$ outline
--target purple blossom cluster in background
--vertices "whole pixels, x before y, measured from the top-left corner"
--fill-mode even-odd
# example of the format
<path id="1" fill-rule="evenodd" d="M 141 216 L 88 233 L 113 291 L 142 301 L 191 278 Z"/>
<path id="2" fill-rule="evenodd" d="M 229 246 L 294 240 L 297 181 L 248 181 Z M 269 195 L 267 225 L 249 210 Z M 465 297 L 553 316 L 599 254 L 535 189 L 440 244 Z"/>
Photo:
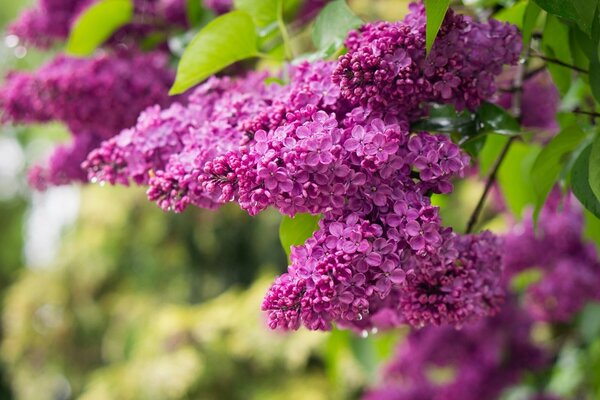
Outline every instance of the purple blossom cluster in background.
<path id="1" fill-rule="evenodd" d="M 516 63 L 520 50 L 517 28 L 496 22 L 480 23 L 449 12 L 429 59 L 425 59 L 424 7 L 414 5 L 404 22 L 367 25 L 348 37 L 349 52 L 337 62 L 305 62 L 288 68 L 285 85 L 265 82 L 267 75 L 252 72 L 241 78 L 211 78 L 192 93 L 185 104 L 175 104 L 167 109 L 151 108 L 143 113 L 136 126 L 103 143 L 85 162 L 91 179 L 113 183 L 149 184 L 148 196 L 166 210 L 182 211 L 188 205 L 213 208 L 232 200 L 253 215 L 270 206 L 290 216 L 300 213 L 321 214 L 320 229 L 301 246 L 293 247 L 288 272 L 277 279 L 262 302 L 272 328 L 296 329 L 303 325 L 311 329 L 329 329 L 332 323 L 356 329 L 394 326 L 405 323 L 417 326 L 448 323 L 458 326 L 475 318 L 496 313 L 502 301 L 500 242 L 490 233 L 461 236 L 442 226 L 437 207 L 431 206 L 429 194 L 452 192 L 451 178 L 461 175 L 470 160 L 447 136 L 410 131 L 410 123 L 426 112 L 428 102 L 450 103 L 460 107 L 474 107 L 494 93 L 494 77 L 504 64 Z"/>
<path id="2" fill-rule="evenodd" d="M 524 297 L 524 306 L 535 319 L 548 322 L 570 322 L 576 313 L 580 311 L 587 302 L 600 299 L 600 264 L 594 244 L 582 239 L 584 221 L 581 207 L 572 196 L 561 197 L 555 190 L 540 213 L 536 231 L 531 216 L 514 227 L 510 233 L 505 236 L 505 249 L 503 260 L 508 275 L 512 276 L 533 268 L 540 273 L 540 278 L 526 289 Z"/>
<path id="3" fill-rule="evenodd" d="M 531 335 L 533 319 L 518 306 L 516 299 L 512 297 L 506 303 L 500 313 L 493 317 L 480 320 L 459 330 L 448 327 L 428 327 L 421 330 L 411 332 L 399 346 L 392 360 L 386 367 L 383 380 L 379 387 L 370 391 L 364 396 L 364 400 L 491 400 L 498 399 L 506 388 L 519 382 L 526 372 L 539 370 L 547 365 L 550 360 L 545 350 L 533 342 Z M 555 398 L 542 393 L 531 395 L 530 399 Z"/>
<path id="4" fill-rule="evenodd" d="M 152 104 L 167 105 L 171 100 L 167 94 L 175 73 L 169 68 L 166 54 L 160 52 L 144 53 L 123 50 L 112 53 L 103 53 L 91 58 L 81 59 L 61 55 L 34 72 L 15 72 L 9 75 L 5 84 L 0 90 L 0 109 L 4 120 L 21 123 L 59 121 L 65 124 L 75 138 L 75 143 L 57 148 L 55 155 L 50 156 L 48 168 L 36 167 L 31 172 L 30 181 L 36 188 L 43 189 L 47 186 L 85 180 L 86 175 L 79 165 L 86 159 L 88 153 L 104 140 L 113 136 L 123 129 L 134 124 L 139 113 Z"/>
<path id="5" fill-rule="evenodd" d="M 557 88 L 552 81 L 550 74 L 546 71 L 541 71 L 524 81 L 521 102 L 522 126 L 542 131 L 547 133 L 554 134 L 558 132 L 559 126 L 556 117 L 560 101 L 560 95 Z M 496 102 L 505 109 L 510 109 L 513 97 L 509 82 L 514 80 L 514 71 L 511 71 L 500 78 L 500 86 L 509 91 L 501 94 Z"/>
<path id="6" fill-rule="evenodd" d="M 44 48 L 67 38 L 72 27 L 80 14 L 92 5 L 98 3 L 99 0 L 39 0 L 33 7 L 24 11 L 18 19 L 12 23 L 8 30 L 27 44 Z M 136 39 L 151 32 L 160 31 L 171 28 L 187 28 L 186 5 L 186 0 L 134 0 L 134 16 L 131 24 L 117 32 L 113 40 L 116 44 L 131 35 Z M 228 11 L 231 6 L 231 0 L 196 0 L 206 7 L 220 13 Z"/>

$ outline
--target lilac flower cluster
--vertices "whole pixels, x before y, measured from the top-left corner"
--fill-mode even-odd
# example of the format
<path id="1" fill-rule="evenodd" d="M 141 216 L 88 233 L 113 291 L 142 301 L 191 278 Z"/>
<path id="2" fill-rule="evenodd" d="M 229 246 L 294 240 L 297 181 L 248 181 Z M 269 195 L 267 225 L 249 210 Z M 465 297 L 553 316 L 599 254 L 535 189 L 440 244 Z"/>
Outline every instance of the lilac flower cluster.
<path id="1" fill-rule="evenodd" d="M 521 104 L 522 118 L 521 122 L 524 127 L 531 128 L 553 134 L 558 132 L 559 128 L 556 116 L 560 102 L 560 98 L 558 90 L 552 81 L 550 74 L 546 70 L 535 75 L 524 81 Z M 504 108 L 509 109 L 513 98 L 512 93 L 504 93 L 497 99 L 497 103 Z M 511 88 L 506 83 L 514 79 L 506 79 L 506 82 L 501 77 L 499 85 Z M 507 78 L 513 78 L 514 73 L 507 74 Z"/>
<path id="2" fill-rule="evenodd" d="M 113 136 L 121 130 L 133 124 L 141 111 L 153 104 L 166 105 L 171 101 L 167 94 L 174 75 L 168 64 L 167 56 L 161 52 L 147 53 L 119 51 L 115 53 L 104 53 L 89 59 L 78 59 L 61 55 L 34 72 L 16 72 L 9 74 L 5 83 L 0 89 L 0 109 L 4 121 L 23 123 L 55 121 L 63 122 L 76 138 L 76 142 L 58 149 L 56 154 L 50 157 L 48 169 L 38 167 L 32 173 L 30 181 L 39 189 L 51 184 L 67 183 L 71 180 L 84 180 L 86 176 L 80 166 L 89 152 L 103 140 Z"/>
<path id="3" fill-rule="evenodd" d="M 358 43 L 359 33 L 352 33 L 348 41 L 350 51 L 337 62 L 301 63 L 286 70 L 287 85 L 265 84 L 266 74 L 251 73 L 239 79 L 212 78 L 195 90 L 185 105 L 177 104 L 166 110 L 153 108 L 143 113 L 136 126 L 107 141 L 85 161 L 91 179 L 124 184 L 132 182 L 149 185 L 148 196 L 163 208 L 180 211 L 189 205 L 212 208 L 233 200 L 253 215 L 271 206 L 290 217 L 300 213 L 321 214 L 320 229 L 301 246 L 293 247 L 288 272 L 277 279 L 262 302 L 272 328 L 297 329 L 302 324 L 311 329 L 328 329 L 332 323 L 357 329 L 409 323 L 416 326 L 448 323 L 459 326 L 472 319 L 496 312 L 503 298 L 500 282 L 500 243 L 492 233 L 461 236 L 442 226 L 437 207 L 431 206 L 429 194 L 452 192 L 451 178 L 461 176 L 470 159 L 446 136 L 410 131 L 410 123 L 428 101 L 474 105 L 491 94 L 488 90 L 473 89 L 489 75 L 492 79 L 502 64 L 516 61 L 519 45 L 503 46 L 508 39 L 518 41 L 513 27 L 497 23 L 479 24 L 451 13 L 441 29 L 448 42 L 458 42 L 457 49 L 438 45 L 438 55 L 452 51 L 470 55 L 474 46 L 487 43 L 506 50 L 477 53 L 481 62 L 453 59 L 440 64 L 433 76 L 446 66 L 446 74 L 455 74 L 461 81 L 447 97 L 432 87 L 439 81 L 431 79 L 432 90 L 421 91 L 419 83 L 403 82 L 406 93 L 392 92 L 385 80 L 369 84 L 378 103 L 358 101 L 347 93 L 347 85 L 337 78 L 349 58 L 362 56 L 366 41 Z M 424 62 L 411 62 L 411 68 L 425 77 L 424 22 L 422 5 L 401 23 L 381 26 L 379 30 L 393 53 L 408 52 Z M 408 97 L 412 108 L 398 106 Z M 404 66 L 393 71 L 401 75 Z M 411 47 L 412 39 L 420 45 Z"/>
<path id="4" fill-rule="evenodd" d="M 567 196 L 562 199 L 556 190 L 540 213 L 536 232 L 530 215 L 523 222 L 515 226 L 505 237 L 505 247 L 511 251 L 504 251 L 503 261 L 508 274 L 512 276 L 531 268 L 536 268 L 541 274 L 541 278 L 526 289 L 524 303 L 528 311 L 538 320 L 550 322 L 569 322 L 572 318 L 587 302 L 600 299 L 600 262 L 594 245 L 582 239 L 584 221 L 581 208 L 574 198 Z"/>
<path id="5" fill-rule="evenodd" d="M 9 26 L 9 32 L 16 35 L 26 43 L 44 48 L 67 38 L 72 27 L 80 14 L 99 0 L 39 0 L 35 6 L 23 12 L 19 18 Z M 186 5 L 186 0 L 134 0 L 134 15 L 132 23 L 120 30 L 115 34 L 119 41 L 128 36 L 141 37 L 151 32 L 162 31 L 171 28 L 187 28 Z M 227 11 L 231 8 L 232 0 L 195 0 L 219 14 Z"/>
<path id="6" fill-rule="evenodd" d="M 392 361 L 386 368 L 383 383 L 377 388 L 364 395 L 364 400 L 413 400 L 417 399 L 432 400 L 458 399 L 465 400 L 494 400 L 499 398 L 504 389 L 519 382 L 524 372 L 542 368 L 549 360 L 543 349 L 533 343 L 531 336 L 532 320 L 528 314 L 518 307 L 516 299 L 512 298 L 498 315 L 477 321 L 458 330 L 447 327 L 431 327 L 411 332 L 405 341 L 401 343 Z M 550 398 L 540 394 L 537 398 Z"/>
<path id="7" fill-rule="evenodd" d="M 454 104 L 458 109 L 477 107 L 485 99 L 493 95 L 496 89 L 494 79 L 502 70 L 503 65 L 517 63 L 521 48 L 517 29 L 493 20 L 483 23 L 473 22 L 469 16 L 457 15 L 451 10 L 447 15 L 430 54 L 425 56 L 425 14 L 422 5 L 412 4 L 410 16 L 404 22 L 377 22 L 364 25 L 359 31 L 351 32 L 346 41 L 349 52 L 340 58 L 333 79 L 340 84 L 342 96 L 355 105 L 368 106 L 373 109 L 394 109 L 405 115 L 419 114 L 423 101 Z"/>
<path id="8" fill-rule="evenodd" d="M 68 184 L 72 182 L 83 182 L 87 180 L 85 170 L 81 168 L 81 163 L 87 156 L 90 152 L 100 144 L 102 139 L 97 135 L 93 133 L 83 132 L 75 135 L 72 142 L 59 146 L 55 148 L 44 166 L 38 165 L 31 168 L 28 172 L 28 177 L 29 185 L 34 188 L 42 191 L 51 186 L 56 186 Z"/>

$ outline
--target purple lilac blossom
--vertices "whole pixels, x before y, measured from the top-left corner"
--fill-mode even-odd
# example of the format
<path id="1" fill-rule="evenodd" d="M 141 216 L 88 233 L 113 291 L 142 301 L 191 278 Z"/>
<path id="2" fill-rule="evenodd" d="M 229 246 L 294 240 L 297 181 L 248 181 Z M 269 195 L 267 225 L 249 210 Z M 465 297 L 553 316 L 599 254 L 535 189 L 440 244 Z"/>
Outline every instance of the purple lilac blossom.
<path id="1" fill-rule="evenodd" d="M 49 159 L 47 167 L 39 166 L 31 170 L 29 182 L 35 187 L 41 190 L 49 185 L 66 184 L 72 181 L 85 181 L 86 174 L 81 165 L 89 151 L 100 145 L 102 140 L 112 137 L 121 130 L 133 124 L 141 111 L 152 104 L 167 105 L 170 101 L 167 92 L 175 73 L 169 68 L 166 55 L 158 52 L 144 53 L 119 51 L 115 54 L 106 53 L 87 59 L 78 59 L 61 55 L 34 72 L 15 72 L 10 74 L 0 91 L 0 109 L 3 120 L 18 123 L 61 121 L 68 127 L 75 139 L 73 143 L 59 147 Z"/>
<path id="2" fill-rule="evenodd" d="M 100 1 L 98 0 L 39 0 L 34 6 L 24 11 L 18 19 L 9 26 L 8 31 L 17 36 L 26 43 L 37 47 L 46 48 L 57 42 L 65 40 L 69 35 L 71 29 L 80 14 L 90 6 Z M 125 27 L 116 32 L 111 43 L 118 43 L 130 36 L 138 38 L 150 33 L 175 28 L 184 28 L 188 26 L 186 11 L 187 0 L 134 0 L 134 14 L 133 21 Z M 205 7 L 219 14 L 229 11 L 232 6 L 232 0 L 195 0 Z"/>
<path id="3" fill-rule="evenodd" d="M 52 153 L 43 165 L 37 165 L 31 168 L 28 172 L 28 181 L 30 186 L 38 190 L 45 190 L 51 186 L 56 186 L 68 184 L 74 182 L 82 182 L 86 181 L 86 174 L 85 170 L 81 168 L 81 164 L 86 158 L 90 151 L 98 146 L 102 140 L 99 136 L 89 132 L 75 134 L 73 141 L 55 148 Z"/>
<path id="4" fill-rule="evenodd" d="M 499 398 L 504 389 L 519 382 L 524 372 L 543 368 L 549 360 L 543 349 L 532 342 L 531 333 L 533 321 L 529 315 L 518 307 L 516 298 L 511 298 L 496 316 L 479 320 L 458 330 L 448 327 L 430 327 L 411 332 L 405 341 L 400 344 L 394 357 L 385 370 L 382 385 L 363 396 L 365 400 L 388 400 L 408 399 L 447 400 L 453 399 L 470 400 L 495 400 Z M 436 378 L 436 371 L 445 371 L 445 379 Z"/>
<path id="5" fill-rule="evenodd" d="M 404 21 L 394 22 L 377 22 L 366 24 L 358 31 L 351 32 L 345 42 L 349 52 L 341 57 L 333 78 L 341 87 L 341 95 L 355 105 L 369 106 L 374 109 L 386 109 L 395 108 L 406 115 L 420 114 L 423 101 L 447 103 L 455 105 L 458 109 L 475 108 L 485 99 L 493 95 L 496 89 L 493 78 L 501 72 L 503 65 L 517 63 L 522 45 L 516 27 L 491 20 L 485 23 L 474 22 L 469 16 L 455 14 L 452 10 L 448 12 L 429 56 L 425 58 L 425 13 L 423 4 L 412 4 L 410 13 Z"/>
<path id="6" fill-rule="evenodd" d="M 571 195 L 562 198 L 557 190 L 552 193 L 540 214 L 536 233 L 530 213 L 521 223 L 516 225 L 505 237 L 505 248 L 510 250 L 504 252 L 503 262 L 507 272 L 511 277 L 530 268 L 537 268 L 541 273 L 541 279 L 527 287 L 524 297 L 524 306 L 538 320 L 550 322 L 569 322 L 572 318 L 588 301 L 600 299 L 600 265 L 595 245 L 582 239 L 584 222 L 581 207 Z"/>
<path id="7" fill-rule="evenodd" d="M 554 134 L 558 132 L 559 126 L 556 117 L 560 100 L 560 96 L 558 91 L 552 80 L 550 75 L 546 70 L 535 75 L 524 82 L 521 107 L 522 111 L 522 124 L 524 127 L 531 128 Z M 512 101 L 512 93 L 504 93 L 497 99 L 497 104 L 509 110 Z M 507 74 L 504 80 L 508 81 L 514 74 L 515 73 Z M 507 86 L 501 77 L 499 85 L 503 86 Z"/>
<path id="8" fill-rule="evenodd" d="M 118 131 L 134 124 L 139 113 L 151 104 L 167 105 L 169 101 L 167 92 L 175 73 L 169 68 L 167 56 L 161 52 L 145 53 L 120 51 L 114 54 L 105 53 L 88 59 L 75 58 L 61 55 L 34 72 L 14 72 L 9 74 L 5 83 L 0 89 L 0 109 L 3 113 L 3 120 L 21 123 L 60 121 L 64 123 L 75 132 L 93 130 L 100 136 L 107 138 L 112 136 Z"/>
<path id="9" fill-rule="evenodd" d="M 296 329 L 303 325 L 311 329 L 329 329 L 333 323 L 358 330 L 407 323 L 417 326 L 446 323 L 459 326 L 475 318 L 496 313 L 502 301 L 500 250 L 498 239 L 490 233 L 461 236 L 442 226 L 437 207 L 431 206 L 429 194 L 452 192 L 452 178 L 462 175 L 470 160 L 447 136 L 410 131 L 410 123 L 417 113 L 402 108 L 355 104 L 343 94 L 344 87 L 331 78 L 342 62 L 318 62 L 288 66 L 286 85 L 264 84 L 266 74 L 250 73 L 238 79 L 213 78 L 197 88 L 186 103 L 162 111 L 156 108 L 144 112 L 135 127 L 106 142 L 86 160 L 90 178 L 115 183 L 149 184 L 148 196 L 164 209 L 180 211 L 189 205 L 213 208 L 233 200 L 253 216 L 270 206 L 291 217 L 299 213 L 323 214 L 319 230 L 301 246 L 293 247 L 288 272 L 278 278 L 267 294 L 261 308 L 267 312 L 271 328 Z M 401 32 L 417 32 L 424 42 L 423 29 L 412 27 L 424 22 L 419 8 L 403 22 Z M 503 24 L 475 25 L 498 38 L 510 36 L 514 29 Z M 507 54 L 484 53 L 494 61 L 473 64 L 482 68 L 513 61 Z M 431 94 L 414 91 L 411 100 L 417 109 L 432 100 Z M 471 37 L 468 18 L 455 39 L 462 43 L 463 35 Z M 452 96 L 466 99 L 467 85 L 458 85 Z M 402 49 L 398 47 L 393 54 L 399 57 Z"/>

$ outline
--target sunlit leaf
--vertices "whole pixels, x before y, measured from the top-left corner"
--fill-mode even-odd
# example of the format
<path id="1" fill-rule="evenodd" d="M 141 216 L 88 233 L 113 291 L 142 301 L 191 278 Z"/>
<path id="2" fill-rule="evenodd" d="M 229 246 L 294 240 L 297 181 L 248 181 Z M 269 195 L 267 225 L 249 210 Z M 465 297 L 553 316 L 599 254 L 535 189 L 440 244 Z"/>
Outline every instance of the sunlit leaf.
<path id="1" fill-rule="evenodd" d="M 131 0 L 103 0 L 87 8 L 76 20 L 71 30 L 66 47 L 67 53 L 77 56 L 86 56 L 91 54 L 117 30 L 130 22 L 133 16 L 133 4 Z"/>
<path id="2" fill-rule="evenodd" d="M 312 215 L 302 213 L 304 214 L 297 214 L 292 218 L 284 216 L 281 222 L 279 233 L 282 246 L 289 258 L 291 247 L 301 245 L 318 229 L 318 223 L 321 217 L 318 215 Z"/>
<path id="3" fill-rule="evenodd" d="M 316 18 L 312 33 L 312 39 L 315 46 L 326 57 L 335 53 L 338 49 L 342 47 L 348 32 L 361 26 L 363 22 L 348 6 L 345 0 L 336 0 L 326 5 Z"/>
<path id="4" fill-rule="evenodd" d="M 180 94 L 213 74 L 238 61 L 257 56 L 258 52 L 256 28 L 251 18 L 247 13 L 240 11 L 234 11 L 216 18 L 204 27 L 194 38 L 186 48 L 179 63 L 175 82 L 169 94 Z"/>
<path id="5" fill-rule="evenodd" d="M 442 24 L 449 6 L 450 0 L 425 0 L 426 18 L 426 50 L 428 54 L 432 47 L 436 37 Z"/>

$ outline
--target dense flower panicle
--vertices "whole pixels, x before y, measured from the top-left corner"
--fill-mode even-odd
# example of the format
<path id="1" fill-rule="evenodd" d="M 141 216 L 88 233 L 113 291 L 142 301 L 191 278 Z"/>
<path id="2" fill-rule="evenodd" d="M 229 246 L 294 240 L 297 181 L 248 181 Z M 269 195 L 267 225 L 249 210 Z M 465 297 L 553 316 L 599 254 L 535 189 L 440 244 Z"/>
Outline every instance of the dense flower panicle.
<path id="1" fill-rule="evenodd" d="M 174 76 L 173 71 L 169 69 L 166 55 L 162 53 L 119 52 L 115 54 L 104 54 L 88 59 L 80 59 L 61 55 L 35 72 L 16 72 L 9 74 L 4 85 L 0 90 L 0 110 L 3 114 L 3 118 L 15 122 L 29 122 L 62 121 L 74 132 L 93 130 L 99 135 L 106 138 L 113 136 L 120 130 L 132 125 L 141 111 L 152 104 L 165 105 L 170 101 L 167 93 Z"/>
<path id="2" fill-rule="evenodd" d="M 100 0 L 39 0 L 34 6 L 24 11 L 18 19 L 9 26 L 8 31 L 17 36 L 27 44 L 45 48 L 68 37 L 71 29 L 80 14 L 92 5 L 98 3 Z M 118 30 L 108 44 L 116 44 L 130 37 L 137 39 L 149 33 L 168 29 L 174 27 L 187 27 L 186 6 L 186 0 L 134 0 L 134 13 L 133 22 Z M 229 9 L 232 1 L 224 1 L 206 0 L 203 5 L 220 13 Z"/>
<path id="3" fill-rule="evenodd" d="M 334 75 L 334 81 L 340 84 L 342 96 L 353 104 L 385 109 L 391 107 L 400 108 L 405 115 L 419 114 L 423 102 L 453 103 L 459 109 L 476 107 L 485 99 L 493 95 L 495 91 L 494 77 L 501 72 L 503 65 L 517 63 L 521 46 L 516 27 L 493 20 L 483 23 L 474 22 L 469 17 L 448 12 L 430 55 L 425 58 L 425 39 L 424 6 L 412 4 L 412 11 L 403 22 L 377 22 L 365 25 L 358 31 L 351 32 L 345 42 L 349 52 L 341 57 Z"/>
<path id="4" fill-rule="evenodd" d="M 541 272 L 541 278 L 527 288 L 525 295 L 525 306 L 536 319 L 551 322 L 568 322 L 588 301 L 600 299 L 600 264 L 594 244 L 583 240 L 583 216 L 581 208 L 572 197 L 568 196 L 561 200 L 559 192 L 555 190 L 541 212 L 536 231 L 530 214 L 522 223 L 515 226 L 505 237 L 505 248 L 511 250 L 504 253 L 504 262 L 508 275 L 513 276 L 532 267 Z"/>
<path id="5" fill-rule="evenodd" d="M 459 326 L 477 317 L 495 313 L 501 303 L 499 242 L 491 233 L 461 236 L 442 226 L 436 207 L 431 206 L 429 194 L 452 192 L 451 179 L 462 175 L 470 160 L 447 136 L 410 131 L 410 123 L 417 114 L 397 105 L 407 99 L 398 97 L 386 108 L 355 104 L 343 93 L 345 88 L 331 79 L 341 62 L 304 62 L 287 68 L 285 85 L 265 83 L 266 74 L 252 73 L 237 79 L 213 78 L 197 88 L 183 105 L 175 105 L 163 111 L 155 107 L 143 113 L 135 127 L 104 143 L 86 162 L 91 178 L 116 183 L 134 182 L 149 185 L 148 197 L 165 209 L 180 211 L 190 205 L 212 208 L 233 200 L 253 215 L 271 206 L 290 217 L 298 213 L 323 214 L 319 229 L 304 245 L 293 248 L 288 273 L 277 279 L 262 304 L 272 328 L 296 329 L 303 325 L 311 329 L 328 329 L 332 323 L 360 330 L 408 323 L 417 326 L 448 323 Z M 416 9 L 417 15 L 407 18 L 396 39 L 422 31 L 422 10 Z M 465 18 L 455 40 L 473 41 L 470 23 L 492 36 L 495 26 L 476 24 Z M 417 109 L 436 97 L 434 88 L 428 96 L 409 97 Z M 502 62 L 491 56 L 495 61 L 483 61 L 472 68 L 489 68 L 490 75 L 499 72 L 489 66 Z M 424 65 L 414 63 L 415 72 L 423 74 Z M 497 29 L 511 31 L 503 25 Z M 406 87 L 417 84 L 406 81 Z"/>
<path id="6" fill-rule="evenodd" d="M 30 169 L 28 173 L 28 181 L 30 186 L 38 190 L 45 190 L 51 186 L 56 186 L 68 184 L 74 182 L 85 182 L 87 177 L 85 170 L 81 168 L 81 164 L 86 158 L 89 152 L 100 144 L 102 138 L 91 132 L 81 132 L 76 134 L 72 142 L 57 147 L 46 161 L 44 165 L 37 165 Z"/>
<path id="7" fill-rule="evenodd" d="M 488 232 L 478 236 L 458 236 L 446 229 L 441 239 L 436 237 L 437 232 L 431 231 L 431 242 L 444 241 L 436 253 L 423 249 L 415 253 L 405 241 L 399 238 L 397 229 L 387 227 L 389 235 L 378 225 L 359 220 L 360 224 L 348 226 L 336 221 L 323 220 L 319 231 L 303 245 L 293 249 L 288 274 L 273 285 L 263 303 L 263 309 L 269 310 L 269 323 L 272 328 L 297 328 L 301 321 L 310 329 L 329 329 L 332 323 L 358 330 L 389 328 L 408 323 L 414 326 L 449 324 L 460 325 L 477 317 L 489 315 L 497 311 L 503 300 L 503 292 L 500 288 L 499 277 L 501 267 L 499 249 L 495 236 Z M 293 293 L 292 297 L 283 297 L 281 293 Z M 354 223 L 355 214 L 347 218 Z"/>
<path id="8" fill-rule="evenodd" d="M 47 47 L 58 40 L 62 40 L 68 37 L 71 26 L 76 16 L 97 0 L 39 0 L 39 2 L 33 7 L 24 11 L 18 19 L 9 26 L 8 31 L 13 34 L 17 35 L 20 39 L 27 43 L 42 47 Z"/>
<path id="9" fill-rule="evenodd" d="M 168 60 L 165 54 L 159 52 L 145 53 L 120 51 L 115 54 L 105 53 L 89 59 L 81 59 L 59 56 L 35 72 L 17 72 L 10 74 L 0 92 L 0 112 L 4 120 L 20 123 L 54 121 L 61 121 L 67 126 L 75 137 L 75 143 L 59 148 L 50 159 L 48 167 L 37 167 L 30 173 L 30 182 L 38 189 L 51 185 L 66 184 L 72 181 L 85 181 L 86 173 L 80 166 L 88 154 L 104 140 L 113 136 L 123 129 L 133 124 L 141 111 L 152 104 L 165 105 L 171 102 L 167 93 L 174 74 L 168 66 Z"/>
<path id="10" fill-rule="evenodd" d="M 368 400 L 407 399 L 448 400 L 452 399 L 471 400 L 497 400 L 504 389 L 517 382 L 525 371 L 539 369 L 547 363 L 547 357 L 543 349 L 534 344 L 531 338 L 532 321 L 528 314 L 518 307 L 515 299 L 511 298 L 500 313 L 494 317 L 482 319 L 472 324 L 465 325 L 460 331 L 447 327 L 428 327 L 421 330 L 411 332 L 408 337 L 399 347 L 393 359 L 386 369 L 382 385 L 366 394 L 364 398 Z M 445 371 L 445 379 L 436 379 L 436 371 Z"/>

